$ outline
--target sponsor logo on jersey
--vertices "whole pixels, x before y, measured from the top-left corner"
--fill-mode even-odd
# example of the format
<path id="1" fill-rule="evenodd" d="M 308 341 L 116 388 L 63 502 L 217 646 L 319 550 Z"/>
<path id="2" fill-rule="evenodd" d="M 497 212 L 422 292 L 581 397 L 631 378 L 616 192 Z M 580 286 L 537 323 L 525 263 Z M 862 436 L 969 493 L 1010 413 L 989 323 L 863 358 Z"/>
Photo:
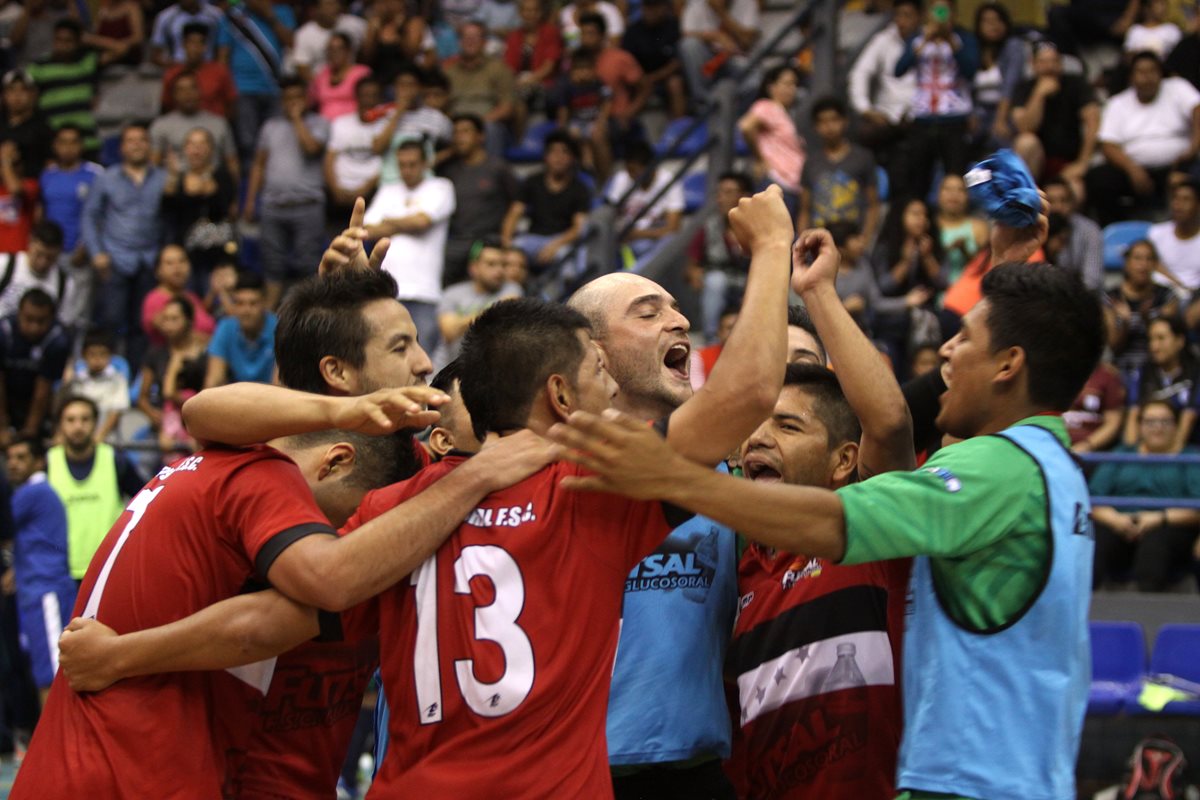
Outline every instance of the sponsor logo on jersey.
<path id="1" fill-rule="evenodd" d="M 507 527 L 514 528 L 538 520 L 534 512 L 532 501 L 523 506 L 517 506 L 497 508 L 477 508 L 467 517 L 466 524 L 476 527 Z"/>
<path id="2" fill-rule="evenodd" d="M 626 592 L 682 590 L 686 599 L 701 603 L 705 602 L 708 591 L 714 582 L 719 561 L 719 533 L 716 527 L 711 527 L 707 533 L 699 532 L 683 540 L 676 537 L 669 539 L 654 553 L 643 559 L 629 574 L 625 588 Z"/>
<path id="3" fill-rule="evenodd" d="M 924 471 L 934 475 L 943 481 L 947 490 L 953 494 L 961 490 L 962 486 L 960 479 L 947 469 L 936 467 L 927 467 Z"/>
<path id="4" fill-rule="evenodd" d="M 823 567 L 820 559 L 812 558 L 802 566 L 802 559 L 798 559 L 792 562 L 782 578 L 781 583 L 783 589 L 791 589 L 797 582 L 821 576 Z"/>

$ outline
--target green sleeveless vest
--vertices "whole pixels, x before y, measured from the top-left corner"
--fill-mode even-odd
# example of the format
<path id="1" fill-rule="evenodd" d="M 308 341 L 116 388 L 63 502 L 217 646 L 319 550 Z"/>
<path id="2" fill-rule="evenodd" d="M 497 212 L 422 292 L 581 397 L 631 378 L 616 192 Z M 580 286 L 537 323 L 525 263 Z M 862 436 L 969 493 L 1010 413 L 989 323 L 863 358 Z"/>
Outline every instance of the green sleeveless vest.
<path id="1" fill-rule="evenodd" d="M 68 552 L 70 572 L 74 580 L 82 579 L 93 556 L 111 527 L 125 509 L 118 486 L 114 451 L 110 445 L 101 443 L 96 446 L 92 470 L 84 481 L 76 481 L 68 468 L 64 448 L 60 446 L 52 447 L 47 454 L 47 471 L 49 483 L 59 496 L 66 510 L 68 527 Z"/>

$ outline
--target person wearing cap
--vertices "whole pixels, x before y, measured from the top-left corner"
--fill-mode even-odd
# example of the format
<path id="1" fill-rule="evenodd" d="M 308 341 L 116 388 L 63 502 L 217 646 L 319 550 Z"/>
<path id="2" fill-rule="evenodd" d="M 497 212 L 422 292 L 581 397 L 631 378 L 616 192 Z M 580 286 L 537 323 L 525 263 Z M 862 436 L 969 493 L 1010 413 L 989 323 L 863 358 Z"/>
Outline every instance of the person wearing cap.
<path id="1" fill-rule="evenodd" d="M 27 178 L 36 178 L 51 155 L 50 148 L 53 134 L 37 106 L 37 86 L 28 72 L 22 69 L 14 69 L 5 73 L 0 82 L 2 87 L 3 109 L 0 113 L 0 142 L 11 141 L 15 143 L 20 153 L 22 175 Z"/>

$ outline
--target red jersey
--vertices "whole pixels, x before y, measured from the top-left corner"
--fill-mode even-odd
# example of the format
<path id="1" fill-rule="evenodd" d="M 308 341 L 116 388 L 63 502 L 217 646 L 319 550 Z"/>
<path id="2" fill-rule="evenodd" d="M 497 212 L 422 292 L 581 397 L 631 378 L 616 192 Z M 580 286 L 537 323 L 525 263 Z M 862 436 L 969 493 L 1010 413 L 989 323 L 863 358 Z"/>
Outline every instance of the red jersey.
<path id="1" fill-rule="evenodd" d="M 121 634 L 168 624 L 237 594 L 251 575 L 264 576 L 276 557 L 290 544 L 311 533 L 333 533 L 294 462 L 266 446 L 247 449 L 208 449 L 163 468 L 131 502 L 102 543 L 83 580 L 73 615 L 93 616 Z M 55 680 L 11 797 L 15 800 L 76 800 L 80 797 L 203 799 L 219 798 L 223 765 L 211 725 L 213 690 L 219 680 L 235 680 L 226 673 L 186 672 L 126 679 L 101 692 L 81 695 L 71 691 L 60 673 Z"/>
<path id="2" fill-rule="evenodd" d="M 1126 390 L 1118 373 L 1111 365 L 1101 362 L 1096 367 L 1071 407 L 1063 416 L 1072 444 L 1076 444 L 1086 439 L 1102 425 L 1105 412 L 1112 409 L 1124 409 L 1126 399 Z"/>
<path id="3" fill-rule="evenodd" d="M 40 187 L 37 179 L 27 178 L 21 180 L 21 195 L 12 195 L 0 184 L 0 253 L 14 253 L 27 251 L 34 213 L 39 201 Z"/>
<path id="4" fill-rule="evenodd" d="M 741 798 L 780 800 L 807 798 L 844 798 L 889 800 L 896 795 L 893 787 L 902 722 L 899 674 L 909 559 L 843 567 L 822 559 L 776 553 L 752 544 L 739 563 L 739 613 L 727 656 L 726 674 L 737 702 L 732 754 L 726 768 Z"/>
<path id="5" fill-rule="evenodd" d="M 224 63 L 217 61 L 206 61 L 192 71 L 196 77 L 201 97 L 200 104 L 202 109 L 223 118 L 229 118 L 232 114 L 237 93 L 234 81 L 228 67 Z M 164 114 L 174 109 L 173 86 L 178 76 L 188 69 L 184 64 L 175 64 L 166 68 L 164 73 L 161 106 Z"/>
<path id="6" fill-rule="evenodd" d="M 630 570 L 666 538 L 672 528 L 661 504 L 561 489 L 561 478 L 581 473 L 576 466 L 553 464 L 522 482 L 487 497 L 427 562 L 405 581 L 375 599 L 382 652 L 383 689 L 390 704 L 389 736 L 392 744 L 372 788 L 372 798 L 481 798 L 612 798 L 605 733 L 606 714 L 625 580 Z M 421 491 L 464 460 L 454 456 L 428 468 L 412 480 L 369 494 L 349 528 L 381 514 Z"/>

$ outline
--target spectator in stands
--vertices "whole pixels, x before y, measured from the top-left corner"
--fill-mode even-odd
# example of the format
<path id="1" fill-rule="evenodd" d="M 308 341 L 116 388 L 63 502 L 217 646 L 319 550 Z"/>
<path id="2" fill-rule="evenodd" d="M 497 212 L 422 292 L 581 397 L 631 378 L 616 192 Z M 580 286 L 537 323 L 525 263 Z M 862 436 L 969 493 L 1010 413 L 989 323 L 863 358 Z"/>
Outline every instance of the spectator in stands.
<path id="1" fill-rule="evenodd" d="M 232 293 L 238 279 L 238 269 L 235 261 L 231 256 L 218 261 L 210 276 L 209 287 L 205 295 L 203 307 L 217 320 L 233 315 L 233 302 Z"/>
<path id="2" fill-rule="evenodd" d="M 84 335 L 81 348 L 82 363 L 76 363 L 63 390 L 69 395 L 86 397 L 96 403 L 100 416 L 95 434 L 96 442 L 107 441 L 116 429 L 123 412 L 130 408 L 128 377 L 113 361 L 115 341 L 110 332 L 100 329 L 92 329 Z"/>
<path id="3" fill-rule="evenodd" d="M 475 19 L 482 5 L 483 0 L 441 0 L 440 4 L 441 19 L 445 26 L 452 32 L 458 32 L 462 26 Z"/>
<path id="4" fill-rule="evenodd" d="M 516 126 L 519 130 L 523 129 L 529 105 L 543 96 L 545 91 L 552 87 L 563 55 L 563 43 L 559 28 L 549 17 L 544 0 L 519 0 L 518 6 L 522 25 L 510 33 L 506 43 L 504 61 L 515 76 L 516 90 L 521 101 L 516 108 L 517 115 Z"/>
<path id="5" fill-rule="evenodd" d="M 261 198 L 261 239 L 268 305 L 273 308 L 281 295 L 284 281 L 289 275 L 306 275 L 316 269 L 324 243 L 325 197 L 321 157 L 331 133 L 328 121 L 313 112 L 306 112 L 306 90 L 302 81 L 292 79 L 283 84 L 283 115 L 267 121 L 261 132 L 249 178 L 242 218 L 250 221 L 258 212 L 256 205 Z M 289 261 L 288 253 L 296 254 Z"/>
<path id="6" fill-rule="evenodd" d="M 14 64 L 18 67 L 23 67 L 49 57 L 53 48 L 54 26 L 63 19 L 80 20 L 80 6 L 68 0 L 29 0 L 25 4 L 24 12 L 15 22 L 10 33 L 11 44 L 16 53 Z"/>
<path id="7" fill-rule="evenodd" d="M 275 373 L 274 350 L 274 337 L 277 320 L 275 314 L 267 309 L 263 279 L 254 273 L 241 272 L 233 291 L 233 315 L 222 319 L 218 324 L 208 348 L 208 360 L 204 387 L 208 388 L 229 383 L 245 381 L 271 383 Z"/>
<path id="8" fill-rule="evenodd" d="M 572 257 L 575 273 L 581 276 L 586 269 L 586 252 L 582 246 L 576 247 L 584 235 L 588 212 L 591 206 L 591 192 L 575 173 L 579 154 L 577 145 L 567 132 L 559 130 L 546 137 L 543 159 L 544 169 L 526 178 L 522 183 L 516 199 L 510 207 L 502 225 L 501 238 L 505 246 L 515 245 L 525 253 L 535 275 Z M 517 233 L 518 222 L 526 218 L 530 221 L 525 233 Z"/>
<path id="9" fill-rule="evenodd" d="M 391 242 L 381 267 L 395 278 L 398 288 L 398 298 L 408 311 L 417 329 L 419 343 L 428 351 L 435 351 L 439 339 L 438 304 L 442 294 L 444 259 L 450 218 L 455 210 L 456 201 L 454 185 L 446 178 L 429 176 L 424 147 L 418 142 L 404 142 L 397 150 L 397 159 L 401 181 L 381 188 L 367 209 L 363 221 L 370 239 L 389 237 Z"/>
<path id="10" fill-rule="evenodd" d="M 1051 212 L 1064 216 L 1069 222 L 1069 237 L 1064 247 L 1053 257 L 1052 264 L 1079 272 L 1085 286 L 1094 291 L 1102 291 L 1104 282 L 1103 235 L 1098 225 L 1091 219 L 1078 212 L 1076 195 L 1073 187 L 1064 175 L 1046 180 L 1043 184 L 1048 200 Z"/>
<path id="11" fill-rule="evenodd" d="M 91 155 L 98 153 L 99 141 L 96 122 L 92 112 L 97 95 L 99 60 L 97 54 L 83 47 L 83 28 L 77 20 L 68 18 L 55 23 L 53 48 L 49 57 L 30 66 L 29 72 L 38 87 L 38 104 L 49 125 L 54 128 L 67 123 L 75 124 L 83 131 L 85 151 Z"/>
<path id="12" fill-rule="evenodd" d="M 1177 279 L 1190 293 L 1200 289 L 1200 183 L 1192 178 L 1177 183 L 1170 189 L 1170 220 L 1150 226 L 1147 237 L 1155 246 L 1159 254 L 1162 266 L 1167 273 Z"/>
<path id="13" fill-rule="evenodd" d="M 29 660 L 39 692 L 40 705 L 44 707 L 58 664 L 58 636 L 69 622 L 76 596 L 76 586 L 70 575 L 67 553 L 68 547 L 66 513 L 61 500 L 46 480 L 46 452 L 42 441 L 36 437 L 19 438 L 8 445 L 6 451 L 7 478 L 13 488 L 11 500 L 13 522 L 12 563 L 8 575 L 15 590 L 17 612 L 23 648 Z"/>
<path id="14" fill-rule="evenodd" d="M 380 185 L 400 182 L 396 158 L 397 149 L 402 142 L 416 140 L 425 146 L 427 158 L 434 164 L 441 164 L 443 149 L 449 145 L 453 136 L 453 123 L 442 111 L 424 104 L 422 98 L 421 71 L 414 67 L 406 67 L 401 69 L 394 82 L 395 105 L 375 136 L 372 145 L 374 152 L 383 156 L 379 180 Z"/>
<path id="15" fill-rule="evenodd" d="M 160 210 L 166 173 L 150 163 L 150 146 L 147 128 L 133 123 L 123 129 L 120 140 L 121 162 L 108 168 L 95 182 L 84 210 L 83 238 L 96 272 L 96 322 L 119 335 L 127 335 L 127 356 L 132 366 L 137 364 L 142 351 L 141 336 L 136 334 L 141 303 L 152 286 L 152 270 L 162 238 Z"/>
<path id="16" fill-rule="evenodd" d="M 58 260 L 63 248 L 63 232 L 59 226 L 47 219 L 34 224 L 28 250 L 5 256 L 3 272 L 0 276 L 0 318 L 6 318 L 17 313 L 20 301 L 30 289 L 37 288 L 44 292 L 59 305 L 74 292 L 73 281 L 65 268 L 59 266 Z"/>
<path id="17" fill-rule="evenodd" d="M 487 51 L 494 55 L 501 55 L 504 51 L 509 34 L 518 29 L 521 24 L 519 12 L 515 0 L 483 0 L 474 18 L 485 26 L 489 33 L 487 45 Z"/>
<path id="18" fill-rule="evenodd" d="M 167 336 L 162 330 L 160 319 L 167 305 L 174 299 L 185 299 L 192 307 L 189 322 L 192 329 L 204 337 L 212 336 L 216 323 L 197 295 L 188 288 L 191 275 L 191 266 L 187 255 L 183 248 L 177 245 L 166 245 L 160 253 L 154 274 L 159 284 L 146 297 L 141 310 L 141 323 L 151 347 L 162 347 L 167 341 Z"/>
<path id="19" fill-rule="evenodd" d="M 596 60 L 593 52 L 580 48 L 570 55 L 569 69 L 561 78 L 551 102 L 557 109 L 557 126 L 571 135 L 581 150 L 581 166 L 602 181 L 606 179 L 611 168 L 612 154 L 609 139 L 612 99 L 611 89 L 599 78 L 596 69 Z"/>
<path id="20" fill-rule="evenodd" d="M 962 175 L 948 174 L 943 178 L 938 194 L 937 219 L 941 243 L 945 256 L 946 273 L 944 279 L 946 285 L 952 285 L 978 251 L 988 246 L 989 238 L 989 228 L 986 222 L 970 213 L 967 187 Z"/>
<path id="21" fill-rule="evenodd" d="M 195 128 L 187 135 L 181 158 L 171 153 L 167 159 L 167 174 L 162 205 L 168 241 L 184 245 L 188 255 L 197 266 L 203 283 L 218 257 L 237 248 L 232 221 L 236 211 L 237 185 L 226 166 L 218 162 L 210 133 L 205 128 Z"/>
<path id="22" fill-rule="evenodd" d="M 517 198 L 518 183 L 507 163 L 488 154 L 484 146 L 484 123 L 479 117 L 472 115 L 458 115 L 453 122 L 453 157 L 440 169 L 440 174 L 453 184 L 456 198 L 456 207 L 449 226 L 443 279 L 446 284 L 458 283 L 467 276 L 468 255 L 475 241 L 499 234 L 509 208 Z"/>
<path id="23" fill-rule="evenodd" d="M 75 125 L 65 125 L 54 132 L 53 140 L 54 160 L 42 172 L 40 182 L 43 213 L 45 219 L 59 226 L 62 232 L 62 252 L 67 257 L 82 305 L 86 306 L 91 293 L 92 276 L 89 270 L 81 269 L 87 265 L 87 253 L 82 241 L 82 218 L 86 200 L 94 183 L 103 172 L 101 165 L 83 159 L 83 132 Z M 90 313 L 90 308 L 68 308 L 63 306 L 60 315 L 70 323 L 82 315 Z"/>
<path id="24" fill-rule="evenodd" d="M 627 28 L 622 39 L 622 48 L 633 56 L 643 71 L 649 93 L 657 92 L 664 101 L 669 116 L 673 119 L 681 117 L 686 113 L 687 95 L 678 48 L 681 37 L 680 24 L 670 0 L 646 0 L 642 5 L 641 16 Z"/>
<path id="25" fill-rule="evenodd" d="M 22 297 L 16 314 L 0 319 L 0 368 L 3 372 L 4 402 L 0 403 L 0 445 L 6 445 L 14 434 L 39 437 L 47 433 L 53 385 L 62 377 L 71 348 L 71 338 L 64 326 L 55 319 L 56 306 L 52 298 L 40 289 L 34 288 L 28 290 Z"/>
<path id="26" fill-rule="evenodd" d="M 392 85 L 401 66 L 415 64 L 426 68 L 436 63 L 434 39 L 423 18 L 417 15 L 410 16 L 406 14 L 405 3 L 400 0 L 374 0 L 367 16 L 367 29 L 362 48 L 360 60 L 371 68 L 373 73 L 383 85 Z"/>
<path id="27" fill-rule="evenodd" d="M 880 220 L 880 203 L 875 160 L 870 152 L 847 138 L 847 111 L 843 101 L 828 96 L 817 100 L 809 111 L 821 145 L 807 153 L 801 178 L 798 231 L 812 227 L 827 227 L 836 222 L 848 222 L 859 228 L 867 242 L 874 239 Z"/>
<path id="28" fill-rule="evenodd" d="M 714 213 L 708 215 L 690 243 L 688 248 L 686 276 L 689 286 L 701 293 L 702 329 L 707 343 L 716 342 L 720 316 L 728 306 L 740 306 L 740 294 L 744 290 L 749 264 L 749 257 L 729 228 L 728 215 L 742 198 L 751 196 L 753 189 L 751 179 L 743 173 L 730 172 L 721 175 L 716 184 Z"/>
<path id="29" fill-rule="evenodd" d="M 39 206 L 39 186 L 36 178 L 26 178 L 21 175 L 23 171 L 20 152 L 14 141 L 0 142 L 0 253 L 13 253 L 23 251 L 28 247 L 30 231 Z"/>
<path id="30" fill-rule="evenodd" d="M 508 134 L 508 127 L 514 115 L 514 78 L 512 72 L 502 60 L 485 54 L 484 48 L 487 34 L 482 24 L 471 22 L 463 26 L 460 33 L 460 55 L 446 64 L 443 70 L 450 83 L 450 114 L 475 113 L 485 121 L 488 152 L 496 156 L 502 155 Z"/>
<path id="31" fill-rule="evenodd" d="M 1096 547 L 1093 583 L 1095 588 L 1126 581 L 1130 573 L 1139 591 L 1160 592 L 1168 590 L 1189 562 L 1200 522 L 1200 510 L 1179 508 L 1137 507 L 1121 510 L 1108 506 L 1094 506 L 1091 513 L 1095 523 Z M 1094 496 L 1116 496 L 1156 499 L 1200 497 L 1200 465 L 1190 464 L 1125 462 L 1100 464 L 1089 482 L 1089 489 Z M 1179 410 L 1167 402 L 1149 401 L 1140 408 L 1137 443 L 1120 446 L 1116 452 L 1164 455 L 1176 452 L 1174 445 L 1177 438 Z M 1193 446 L 1185 450 L 1191 456 L 1198 452 Z"/>
<path id="32" fill-rule="evenodd" d="M 600 15 L 606 24 L 606 33 L 614 44 L 619 42 L 625 30 L 625 20 L 622 10 L 615 4 L 606 0 L 574 0 L 563 5 L 559 18 L 559 25 L 567 50 L 573 50 L 583 46 L 582 37 L 582 27 L 585 16 L 592 14 Z"/>
<path id="33" fill-rule="evenodd" d="M 1165 68 L 1168 74 L 1176 75 L 1186 80 L 1200 90 L 1200 30 L 1193 24 L 1188 26 L 1184 36 L 1165 59 Z"/>
<path id="34" fill-rule="evenodd" d="M 915 348 L 910 361 L 910 374 L 912 379 L 919 378 L 941 368 L 942 362 L 939 352 L 940 345 L 922 344 Z"/>
<path id="35" fill-rule="evenodd" d="M 420 75 L 421 95 L 422 104 L 426 107 L 440 112 L 449 118 L 450 112 L 450 85 L 449 80 L 441 70 L 434 68 L 423 69 Z"/>
<path id="36" fill-rule="evenodd" d="M 682 182 L 672 183 L 674 176 L 667 170 L 652 165 L 654 153 L 649 145 L 641 141 L 634 141 L 627 146 L 623 170 L 616 173 L 609 185 L 607 200 L 617 208 L 615 231 L 623 237 L 617 242 L 620 253 L 619 263 L 626 268 L 640 273 L 665 244 L 669 243 L 680 229 L 685 205 Z"/>
<path id="37" fill-rule="evenodd" d="M 877 302 L 882 299 L 870 261 L 866 257 L 867 246 L 866 239 L 855 223 L 846 221 L 831 223 L 828 228 L 838 250 L 840 258 L 835 284 L 836 292 L 844 307 L 861 329 L 870 336 L 872 318 Z M 894 302 L 896 298 L 888 298 Z"/>
<path id="38" fill-rule="evenodd" d="M 1014 33 L 1011 16 L 1003 3 L 989 2 L 977 6 L 974 33 L 979 46 L 979 67 L 972 80 L 975 138 L 981 149 L 987 152 L 1011 143 L 1013 135 L 1010 118 L 1014 94 L 1023 77 L 1027 58 L 1026 45 L 1023 39 Z"/>
<path id="39" fill-rule="evenodd" d="M 1128 385 L 1132 383 L 1146 361 L 1148 352 L 1148 328 L 1151 321 L 1158 316 L 1176 316 L 1179 311 L 1179 301 L 1170 289 L 1153 281 L 1159 262 L 1157 250 L 1149 240 L 1139 240 L 1126 250 L 1122 284 L 1107 293 L 1107 302 L 1104 308 L 1108 343 L 1113 353 L 1115 365 Z"/>
<path id="40" fill-rule="evenodd" d="M 894 365 L 907 365 L 909 346 L 925 343 L 940 336 L 940 331 L 929 330 L 928 314 L 917 313 L 929 311 L 928 305 L 937 292 L 946 288 L 944 277 L 944 254 L 938 222 L 922 199 L 912 199 L 904 203 L 893 203 L 876 248 L 874 263 L 878 284 L 884 298 L 906 298 L 903 309 L 880 310 L 875 314 L 874 329 L 875 337 L 886 345 Z"/>
<path id="41" fill-rule="evenodd" d="M 1200 432 L 1195 425 L 1197 410 L 1200 406 L 1200 362 L 1188 344 L 1184 322 L 1178 315 L 1155 317 L 1147 327 L 1148 358 L 1134 379 L 1129 383 L 1128 400 L 1130 407 L 1123 439 L 1125 444 L 1133 446 L 1138 440 L 1140 407 L 1152 401 L 1166 401 L 1179 413 L 1175 439 L 1172 443 L 1173 452 L 1180 452 L 1185 444 L 1193 443 L 1194 435 Z"/>
<path id="42" fill-rule="evenodd" d="M 374 141 L 387 123 L 375 111 L 382 98 L 381 86 L 373 76 L 364 76 L 355 86 L 356 112 L 340 116 L 331 124 L 324 159 L 324 176 L 334 207 L 331 211 L 336 218 L 342 218 L 358 196 L 370 199 L 378 187 L 382 158 L 374 149 Z"/>
<path id="43" fill-rule="evenodd" d="M 183 57 L 181 61 L 167 66 L 163 76 L 162 108 L 165 112 L 173 109 L 174 82 L 182 73 L 189 72 L 195 76 L 200 96 L 200 108 L 221 118 L 229 118 L 234 114 L 237 91 L 228 67 L 225 63 L 213 59 L 209 45 L 211 35 L 209 26 L 201 22 L 191 22 L 182 28 Z"/>
<path id="44" fill-rule="evenodd" d="M 125 454 L 106 443 L 97 441 L 95 436 L 99 414 L 96 404 L 85 396 L 67 396 L 60 405 L 56 422 L 59 444 L 49 450 L 47 456 L 48 481 L 62 501 L 67 511 L 68 553 L 71 576 L 78 583 L 83 577 L 92 558 L 113 524 L 125 509 L 125 498 L 131 498 L 140 491 L 145 481 Z"/>
<path id="45" fill-rule="evenodd" d="M 1152 52 L 1161 59 L 1165 60 L 1182 38 L 1182 33 L 1178 26 L 1167 20 L 1168 6 L 1166 0 L 1144 0 L 1140 5 L 1141 17 L 1140 21 L 1130 26 L 1125 35 L 1122 49 L 1128 54 L 1133 54 L 1146 51 Z"/>
<path id="46" fill-rule="evenodd" d="M 783 190 L 785 202 L 794 218 L 798 212 L 800 185 L 806 157 L 806 143 L 797 130 L 790 111 L 797 98 L 800 76 L 795 67 L 785 64 L 771 69 L 764 77 L 760 90 L 759 98 L 739 121 L 738 126 L 755 157 L 757 171 Z"/>
<path id="47" fill-rule="evenodd" d="M 151 60 L 163 68 L 186 63 L 193 67 L 202 62 L 215 60 L 217 50 L 217 34 L 224 15 L 219 7 L 204 0 L 179 0 L 158 14 L 155 18 L 151 39 Z M 199 35 L 202 31 L 205 38 L 199 57 L 185 46 L 188 35 Z M 164 76 L 168 83 L 172 77 L 169 72 Z"/>
<path id="48" fill-rule="evenodd" d="M 978 44 L 973 35 L 955 24 L 955 3 L 950 0 L 935 0 L 930 6 L 925 28 L 907 43 L 905 51 L 896 65 L 895 74 L 900 77 L 913 69 L 916 73 L 916 88 L 911 101 L 909 115 L 913 120 L 913 126 L 907 138 L 904 160 L 906 168 L 891 193 L 895 196 L 923 197 L 928 193 L 935 165 L 940 162 L 946 174 L 964 174 L 969 156 L 969 121 L 974 108 L 970 88 L 979 64 Z"/>
<path id="49" fill-rule="evenodd" d="M 185 142 L 198 127 L 210 135 L 214 155 L 222 161 L 232 179 L 236 181 L 240 174 L 237 149 L 232 130 L 225 118 L 204 110 L 202 106 L 198 78 L 193 74 L 184 72 L 177 76 L 172 87 L 174 110 L 157 117 L 151 124 L 149 130 L 152 146 L 152 160 L 156 166 L 170 166 L 170 158 L 174 155 L 177 164 L 183 154 Z"/>
<path id="50" fill-rule="evenodd" d="M 505 273 L 504 252 L 497 238 L 489 238 L 478 242 L 472 253 L 469 269 L 470 280 L 447 286 L 438 304 L 437 318 L 440 335 L 440 342 L 433 358 L 434 365 L 444 366 L 457 358 L 463 337 L 475 317 L 495 303 L 505 299 L 524 296 L 520 285 L 507 281 Z"/>
<path id="51" fill-rule="evenodd" d="M 904 138 L 913 95 L 916 88 L 916 76 L 910 71 L 898 77 L 895 68 L 906 48 L 906 41 L 917 33 L 920 25 L 920 0 L 896 0 L 892 7 L 892 22 L 869 40 L 850 70 L 848 90 L 851 107 L 860 117 L 858 140 L 865 146 L 874 150 L 880 162 L 894 172 L 893 151 Z"/>
<path id="52" fill-rule="evenodd" d="M 102 0 L 96 9 L 91 32 L 85 35 L 84 43 L 100 51 L 100 62 L 103 67 L 112 64 L 136 67 L 141 63 L 144 45 L 146 41 L 145 21 L 141 5 L 135 0 Z"/>
<path id="53" fill-rule="evenodd" d="M 1083 180 L 1096 149 L 1101 113 L 1092 88 L 1082 75 L 1064 74 L 1061 54 L 1051 42 L 1043 42 L 1036 45 L 1033 63 L 1033 76 L 1019 85 L 1013 96 L 1012 119 L 1017 135 L 1012 148 L 1025 160 L 1034 176 L 1048 179 L 1060 176 L 1071 183 L 1073 192 L 1078 195 L 1083 186 Z"/>
<path id="54" fill-rule="evenodd" d="M 1131 87 L 1110 98 L 1103 110 L 1098 137 L 1106 163 L 1091 168 L 1086 177 L 1089 202 L 1096 208 L 1099 224 L 1105 225 L 1127 217 L 1131 205 L 1161 205 L 1169 174 L 1177 170 L 1186 172 L 1200 150 L 1200 91 L 1181 78 L 1164 78 L 1162 61 L 1154 53 L 1144 52 L 1134 56 L 1130 65 Z"/>
<path id="55" fill-rule="evenodd" d="M 345 37 L 347 63 L 353 63 L 355 55 L 361 46 L 366 34 L 367 22 L 361 17 L 345 12 L 343 0 L 318 0 L 313 8 L 311 19 L 296 30 L 292 58 L 297 75 L 312 86 L 315 77 L 326 63 L 328 47 L 335 33 L 343 33 Z"/>
<path id="56" fill-rule="evenodd" d="M 505 268 L 506 280 L 518 285 L 524 290 L 527 284 L 529 275 L 527 255 L 519 248 L 510 246 L 504 248 Z"/>
<path id="57" fill-rule="evenodd" d="M 754 0 L 685 0 L 680 21 L 682 36 L 678 51 L 693 110 L 701 111 L 709 105 L 709 88 L 715 80 L 725 77 L 732 72 L 736 74 L 747 66 L 747 56 L 761 36 L 759 4 Z M 744 96 L 749 90 L 745 84 L 739 88 L 739 95 Z M 753 80 L 753 75 L 745 75 L 746 82 Z"/>
<path id="58" fill-rule="evenodd" d="M 692 352 L 691 363 L 689 372 L 693 389 L 697 390 L 706 383 L 707 377 L 715 366 L 724 346 L 732 332 L 740 313 L 740 305 L 732 305 L 725 308 L 721 313 L 718 323 L 715 343 L 706 346 Z"/>
<path id="59" fill-rule="evenodd" d="M 642 137 L 642 128 L 638 118 L 653 90 L 641 66 L 633 56 L 610 39 L 605 18 L 598 13 L 590 12 L 580 16 L 580 49 L 592 52 L 595 58 L 595 72 L 611 92 L 610 124 L 609 139 L 616 144 L 617 155 L 624 155 L 623 143 L 629 139 Z"/>
<path id="60" fill-rule="evenodd" d="M 237 93 L 234 123 L 239 150 L 246 161 L 252 157 L 260 128 L 270 118 L 278 113 L 280 104 L 280 82 L 284 74 L 283 59 L 285 49 L 293 44 L 295 20 L 291 6 L 269 0 L 247 0 L 242 4 L 230 7 L 221 18 L 217 36 L 219 58 L 230 67 Z"/>
<path id="61" fill-rule="evenodd" d="M 1071 407 L 1064 415 L 1064 421 L 1075 452 L 1083 453 L 1107 450 L 1119 441 L 1125 410 L 1126 389 L 1119 373 L 1111 364 L 1102 361 L 1097 366 Z"/>
<path id="62" fill-rule="evenodd" d="M 1047 21 L 1050 38 L 1054 41 L 1062 52 L 1074 55 L 1080 55 L 1079 45 L 1103 42 L 1118 45 L 1135 22 L 1141 3 L 1130 0 L 1068 0 L 1067 4 L 1055 4 L 1047 6 Z"/>
<path id="63" fill-rule="evenodd" d="M 36 179 L 51 156 L 50 145 L 53 135 L 38 105 L 37 85 L 31 75 L 25 70 L 15 69 L 3 74 L 2 85 L 3 107 L 0 111 L 0 142 L 15 142 L 21 156 L 22 176 Z"/>
<path id="64" fill-rule="evenodd" d="M 322 65 L 316 69 L 309 83 L 310 96 L 321 116 L 331 121 L 345 114 L 353 113 L 356 109 L 355 92 L 358 82 L 372 73 L 365 65 L 353 63 L 353 45 L 350 35 L 342 31 L 334 31 L 328 38 Z"/>
<path id="65" fill-rule="evenodd" d="M 173 446 L 184 431 L 179 409 L 188 396 L 203 389 L 207 368 L 207 346 L 209 337 L 194 330 L 194 316 L 201 308 L 185 296 L 169 298 L 154 318 L 156 331 L 163 341 L 151 347 L 143 364 L 137 406 L 149 419 L 153 430 L 160 434 L 159 439 Z"/>

